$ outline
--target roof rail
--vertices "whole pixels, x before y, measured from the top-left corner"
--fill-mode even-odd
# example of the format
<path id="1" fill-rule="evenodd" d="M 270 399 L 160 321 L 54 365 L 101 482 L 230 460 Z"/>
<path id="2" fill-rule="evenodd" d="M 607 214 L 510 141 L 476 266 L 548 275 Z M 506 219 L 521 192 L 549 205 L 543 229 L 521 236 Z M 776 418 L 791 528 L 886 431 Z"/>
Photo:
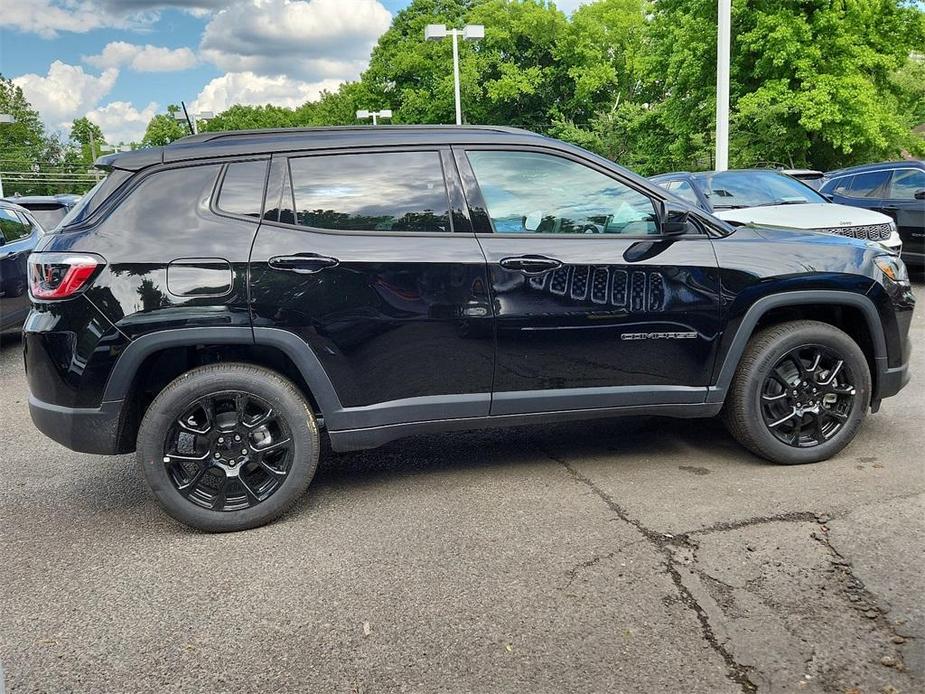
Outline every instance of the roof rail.
<path id="1" fill-rule="evenodd" d="M 528 130 L 507 126 L 481 125 L 465 125 L 461 126 L 451 125 L 352 125 L 344 126 L 298 127 L 205 132 L 187 136 L 176 140 L 167 146 L 205 143 L 221 139 L 243 137 L 285 135 L 294 135 L 344 131 L 432 130 L 464 131 L 468 130 L 491 131 L 542 137 L 536 133 Z"/>

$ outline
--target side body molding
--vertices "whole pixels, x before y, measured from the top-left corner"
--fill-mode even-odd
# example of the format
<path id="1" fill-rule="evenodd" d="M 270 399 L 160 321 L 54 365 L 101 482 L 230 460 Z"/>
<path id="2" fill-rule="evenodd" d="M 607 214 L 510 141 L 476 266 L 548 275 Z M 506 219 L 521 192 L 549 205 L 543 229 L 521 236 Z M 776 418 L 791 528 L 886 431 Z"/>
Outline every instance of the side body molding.
<path id="1" fill-rule="evenodd" d="M 762 316 L 772 309 L 784 306 L 820 304 L 850 306 L 861 310 L 871 335 L 874 349 L 874 391 L 876 395 L 878 377 L 887 370 L 887 353 L 882 324 L 874 303 L 865 295 L 844 291 L 814 290 L 800 290 L 766 296 L 754 302 L 749 308 L 738 327 L 733 340 L 718 370 L 714 383 L 708 390 L 706 403 L 722 403 L 749 340 Z"/>

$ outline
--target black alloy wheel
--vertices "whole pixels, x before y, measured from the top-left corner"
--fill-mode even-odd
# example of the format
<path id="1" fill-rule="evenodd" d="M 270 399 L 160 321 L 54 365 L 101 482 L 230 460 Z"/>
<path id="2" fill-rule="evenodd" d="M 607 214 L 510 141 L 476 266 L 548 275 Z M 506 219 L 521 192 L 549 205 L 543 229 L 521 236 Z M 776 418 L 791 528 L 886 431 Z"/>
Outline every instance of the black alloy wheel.
<path id="1" fill-rule="evenodd" d="M 850 369 L 834 350 L 818 345 L 806 345 L 790 350 L 771 368 L 761 392 L 761 410 L 764 423 L 777 439 L 788 445 L 798 447 L 813 447 L 824 443 L 837 434 L 848 420 L 853 408 L 857 391 Z"/>
<path id="2" fill-rule="evenodd" d="M 164 451 L 164 461 L 170 478 L 178 492 L 194 504 L 216 511 L 236 511 L 262 503 L 278 490 L 289 472 L 292 460 L 292 439 L 289 427 L 283 418 L 264 400 L 252 394 L 231 390 L 211 394 L 201 398 L 179 416 L 167 432 Z"/>

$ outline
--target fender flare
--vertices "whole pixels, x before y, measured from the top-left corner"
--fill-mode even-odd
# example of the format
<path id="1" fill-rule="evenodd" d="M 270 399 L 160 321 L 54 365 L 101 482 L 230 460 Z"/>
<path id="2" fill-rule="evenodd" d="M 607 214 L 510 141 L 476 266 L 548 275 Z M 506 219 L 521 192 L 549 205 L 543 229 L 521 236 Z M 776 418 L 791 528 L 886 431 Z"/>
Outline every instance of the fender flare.
<path id="1" fill-rule="evenodd" d="M 103 402 L 122 401 L 128 396 L 136 374 L 146 358 L 162 350 L 176 347 L 202 345 L 262 345 L 277 348 L 293 362 L 307 384 L 323 415 L 338 412 L 343 408 L 331 382 L 314 352 L 297 336 L 282 329 L 223 326 L 215 327 L 180 328 L 160 331 L 140 336 L 129 343 L 116 362 L 105 388 Z"/>
<path id="2" fill-rule="evenodd" d="M 754 333 L 756 325 L 767 312 L 778 307 L 819 304 L 848 306 L 859 309 L 864 317 L 873 342 L 874 356 L 874 393 L 878 391 L 877 382 L 881 374 L 887 371 L 887 348 L 880 316 L 872 300 L 864 295 L 851 292 L 828 290 L 800 290 L 766 296 L 754 302 L 749 308 L 738 327 L 728 350 L 724 357 L 714 385 L 709 386 L 706 403 L 722 403 L 724 399 L 748 342 Z"/>

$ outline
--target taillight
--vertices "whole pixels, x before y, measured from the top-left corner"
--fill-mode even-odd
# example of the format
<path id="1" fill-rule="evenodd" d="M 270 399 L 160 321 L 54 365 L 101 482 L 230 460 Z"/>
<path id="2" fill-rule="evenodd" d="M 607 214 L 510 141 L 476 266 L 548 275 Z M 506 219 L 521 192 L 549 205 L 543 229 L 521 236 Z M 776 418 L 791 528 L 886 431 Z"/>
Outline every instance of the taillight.
<path id="1" fill-rule="evenodd" d="M 48 253 L 41 252 L 31 254 L 28 260 L 30 281 L 30 293 L 35 300 L 58 300 L 70 298 L 81 291 L 98 270 L 105 265 L 104 259 L 97 255 L 82 253 Z"/>

